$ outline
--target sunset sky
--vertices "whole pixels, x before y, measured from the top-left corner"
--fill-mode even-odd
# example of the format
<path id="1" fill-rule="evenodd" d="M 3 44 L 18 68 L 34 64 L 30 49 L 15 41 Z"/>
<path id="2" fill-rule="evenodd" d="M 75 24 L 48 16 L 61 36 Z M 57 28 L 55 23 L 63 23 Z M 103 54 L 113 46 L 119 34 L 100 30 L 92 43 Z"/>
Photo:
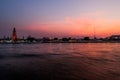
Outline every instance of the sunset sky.
<path id="1" fill-rule="evenodd" d="M 94 31 L 97 37 L 104 37 L 109 36 L 113 34 L 120 34 L 120 0 L 0 0 L 0 37 L 6 36 L 10 36 L 12 34 L 12 30 L 15 26 L 16 27 L 18 36 L 20 37 L 29 35 L 33 36 L 37 38 L 42 37 L 66 37 L 66 36 L 71 37 L 79 37 L 88 36 L 92 37 L 94 35 Z"/>

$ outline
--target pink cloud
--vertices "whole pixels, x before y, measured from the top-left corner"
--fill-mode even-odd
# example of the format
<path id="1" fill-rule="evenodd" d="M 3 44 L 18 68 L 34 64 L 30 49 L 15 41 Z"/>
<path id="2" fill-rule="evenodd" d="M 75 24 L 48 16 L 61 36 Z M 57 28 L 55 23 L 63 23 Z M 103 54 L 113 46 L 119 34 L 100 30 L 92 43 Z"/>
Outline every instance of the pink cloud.
<path id="1" fill-rule="evenodd" d="M 120 30 L 120 20 L 116 19 L 114 19 L 114 20 L 107 17 L 105 17 L 107 13 L 106 12 L 98 11 L 97 11 L 95 12 L 80 14 L 81 15 L 77 17 L 73 17 L 67 16 L 69 17 L 64 18 L 62 22 L 59 22 L 55 21 L 57 22 L 51 21 L 53 22 L 48 22 L 40 23 L 40 21 L 35 21 L 29 24 L 30 25 L 25 25 L 27 26 L 26 28 L 27 30 L 40 33 L 41 32 L 45 33 L 49 35 L 50 34 L 55 36 L 56 34 L 56 36 L 60 35 L 65 36 L 93 36 L 94 32 L 94 27 L 96 31 L 96 36 L 100 37 L 104 37 L 114 34 L 119 34 Z"/>
<path id="2" fill-rule="evenodd" d="M 74 27 L 73 32 L 70 33 L 74 35 L 76 35 L 74 34 L 78 35 L 76 34 L 81 35 L 79 34 L 84 35 L 93 35 L 94 33 L 94 27 L 96 31 L 96 36 L 101 37 L 110 36 L 108 35 L 116 34 L 120 34 L 119 31 L 120 33 L 120 20 L 116 19 L 112 19 L 105 17 L 104 18 L 105 15 L 106 14 L 97 12 L 92 14 L 87 13 L 92 16 L 94 15 L 98 17 L 94 18 L 90 17 L 87 18 L 85 17 L 81 17 L 81 16 L 76 18 L 68 17 L 65 18 L 65 19 L 68 24 L 72 24 L 71 25 L 70 27 Z M 100 14 L 104 15 L 104 16 L 102 17 L 100 17 Z"/>

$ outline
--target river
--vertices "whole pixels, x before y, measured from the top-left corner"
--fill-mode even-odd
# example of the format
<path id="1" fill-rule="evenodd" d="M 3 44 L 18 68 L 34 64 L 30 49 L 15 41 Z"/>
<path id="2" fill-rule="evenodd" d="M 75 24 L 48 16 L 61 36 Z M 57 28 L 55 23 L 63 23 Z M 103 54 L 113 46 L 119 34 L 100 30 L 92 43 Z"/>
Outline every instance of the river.
<path id="1" fill-rule="evenodd" d="M 120 80 L 120 43 L 42 43 L 40 44 L 0 44 L 0 80 Z"/>

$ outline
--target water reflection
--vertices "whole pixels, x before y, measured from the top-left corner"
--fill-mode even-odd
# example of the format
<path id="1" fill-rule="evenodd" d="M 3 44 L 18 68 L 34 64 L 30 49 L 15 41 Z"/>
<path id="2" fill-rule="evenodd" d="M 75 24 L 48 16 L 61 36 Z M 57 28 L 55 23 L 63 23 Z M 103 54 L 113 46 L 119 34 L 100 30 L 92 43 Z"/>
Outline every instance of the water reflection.
<path id="1" fill-rule="evenodd" d="M 69 43 L 59 44 L 48 43 L 44 44 L 17 44 L 13 45 L 9 44 L 0 45 L 0 79 L 3 80 L 11 80 L 15 79 L 20 80 L 45 80 L 120 80 L 120 44 L 116 43 L 96 43 L 80 43 L 82 44 L 74 43 Z"/>

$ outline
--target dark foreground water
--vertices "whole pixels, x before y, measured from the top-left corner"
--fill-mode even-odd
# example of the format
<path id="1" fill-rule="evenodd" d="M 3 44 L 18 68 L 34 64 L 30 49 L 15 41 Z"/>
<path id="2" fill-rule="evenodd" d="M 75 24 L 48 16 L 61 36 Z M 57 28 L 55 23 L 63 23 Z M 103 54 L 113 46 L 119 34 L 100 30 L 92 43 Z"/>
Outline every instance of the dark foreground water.
<path id="1" fill-rule="evenodd" d="M 57 44 L 51 43 L 45 44 L 0 44 L 0 80 L 120 80 L 120 44 L 118 43 L 72 43 L 61 43 Z"/>

